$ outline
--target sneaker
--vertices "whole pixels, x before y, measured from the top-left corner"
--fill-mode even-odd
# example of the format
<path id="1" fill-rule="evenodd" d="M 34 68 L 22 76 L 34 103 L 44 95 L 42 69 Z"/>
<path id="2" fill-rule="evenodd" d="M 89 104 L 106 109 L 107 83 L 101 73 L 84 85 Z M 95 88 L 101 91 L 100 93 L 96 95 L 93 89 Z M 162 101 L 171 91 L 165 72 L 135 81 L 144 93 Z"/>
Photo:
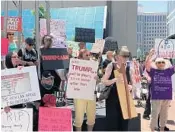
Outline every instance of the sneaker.
<path id="1" fill-rule="evenodd" d="M 143 119 L 150 120 L 150 117 L 146 115 L 143 115 Z"/>

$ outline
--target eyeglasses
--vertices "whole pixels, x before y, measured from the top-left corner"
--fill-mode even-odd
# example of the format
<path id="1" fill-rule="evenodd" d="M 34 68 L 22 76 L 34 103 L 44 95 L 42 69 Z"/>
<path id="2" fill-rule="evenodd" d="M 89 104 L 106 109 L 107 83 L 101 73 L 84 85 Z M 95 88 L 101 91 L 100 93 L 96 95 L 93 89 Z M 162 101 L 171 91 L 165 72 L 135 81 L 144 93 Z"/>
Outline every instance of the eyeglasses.
<path id="1" fill-rule="evenodd" d="M 89 55 L 91 54 L 86 54 L 87 57 L 91 56 Z"/>
<path id="2" fill-rule="evenodd" d="M 163 61 L 161 62 L 157 62 L 157 64 L 165 64 L 165 62 Z"/>

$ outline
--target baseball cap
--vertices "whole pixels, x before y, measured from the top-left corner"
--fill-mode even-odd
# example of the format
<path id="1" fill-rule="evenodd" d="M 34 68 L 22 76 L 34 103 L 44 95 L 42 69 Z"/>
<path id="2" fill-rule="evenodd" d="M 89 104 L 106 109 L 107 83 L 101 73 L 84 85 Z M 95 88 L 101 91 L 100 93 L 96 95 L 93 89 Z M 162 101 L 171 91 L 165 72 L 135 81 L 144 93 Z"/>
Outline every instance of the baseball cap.
<path id="1" fill-rule="evenodd" d="M 26 44 L 29 44 L 27 45 L 33 46 L 34 44 L 34 40 L 31 38 L 26 38 L 25 40 Z"/>

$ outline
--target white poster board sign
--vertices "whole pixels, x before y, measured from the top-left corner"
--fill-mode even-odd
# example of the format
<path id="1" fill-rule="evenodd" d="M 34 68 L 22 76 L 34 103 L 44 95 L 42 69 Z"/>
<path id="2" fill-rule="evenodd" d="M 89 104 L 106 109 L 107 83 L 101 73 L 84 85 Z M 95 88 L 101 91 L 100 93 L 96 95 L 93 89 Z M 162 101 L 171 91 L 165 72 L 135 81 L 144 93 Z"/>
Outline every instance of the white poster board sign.
<path id="1" fill-rule="evenodd" d="M 96 85 L 96 81 L 95 77 L 97 76 L 98 62 L 94 61 L 81 60 L 77 59 L 71 59 L 70 62 L 69 71 L 69 75 L 67 87 L 67 96 L 68 98 L 81 99 L 94 100 L 94 92 Z"/>
<path id="2" fill-rule="evenodd" d="M 93 53 L 102 53 L 104 48 L 105 40 L 103 39 L 100 39 L 96 40 L 96 41 L 93 45 L 91 51 Z"/>
<path id="3" fill-rule="evenodd" d="M 173 100 L 175 100 L 175 73 L 172 77 L 172 82 L 173 94 Z"/>
<path id="4" fill-rule="evenodd" d="M 39 100 L 41 99 L 40 94 L 39 84 L 38 79 L 36 68 L 35 66 L 31 66 L 29 67 L 25 67 L 20 70 L 16 68 L 10 69 L 1 70 L 1 101 L 2 107 L 9 106 L 30 102 L 34 101 Z"/>
<path id="5" fill-rule="evenodd" d="M 6 113 L 2 108 L 1 113 L 1 130 L 4 132 L 11 132 L 26 131 L 24 132 L 28 131 L 32 131 L 33 129 L 33 109 L 29 108 L 27 109 L 11 109 L 10 112 Z"/>
<path id="6" fill-rule="evenodd" d="M 175 58 L 175 40 L 173 39 L 163 40 L 165 39 L 156 39 L 155 42 L 155 47 L 156 55 L 157 57 L 168 58 Z"/>
<path id="7" fill-rule="evenodd" d="M 135 96 L 139 98 L 140 98 L 141 86 L 141 81 L 140 70 L 139 66 L 140 67 L 139 63 L 137 61 L 133 61 L 131 62 L 130 73 L 132 81 L 133 85 L 132 83 L 133 87 L 133 96 Z"/>

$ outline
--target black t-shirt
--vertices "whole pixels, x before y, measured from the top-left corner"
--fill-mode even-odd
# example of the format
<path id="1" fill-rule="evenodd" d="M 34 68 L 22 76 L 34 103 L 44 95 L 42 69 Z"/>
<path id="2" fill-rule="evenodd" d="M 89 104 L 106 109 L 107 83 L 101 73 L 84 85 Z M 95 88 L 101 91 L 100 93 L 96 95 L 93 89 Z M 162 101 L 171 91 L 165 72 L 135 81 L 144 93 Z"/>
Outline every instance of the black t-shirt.
<path id="1" fill-rule="evenodd" d="M 38 58 L 37 51 L 34 49 L 33 49 L 30 51 L 29 51 L 26 49 L 20 49 L 18 52 L 18 56 L 22 58 L 22 60 L 29 62 L 36 62 Z"/>

